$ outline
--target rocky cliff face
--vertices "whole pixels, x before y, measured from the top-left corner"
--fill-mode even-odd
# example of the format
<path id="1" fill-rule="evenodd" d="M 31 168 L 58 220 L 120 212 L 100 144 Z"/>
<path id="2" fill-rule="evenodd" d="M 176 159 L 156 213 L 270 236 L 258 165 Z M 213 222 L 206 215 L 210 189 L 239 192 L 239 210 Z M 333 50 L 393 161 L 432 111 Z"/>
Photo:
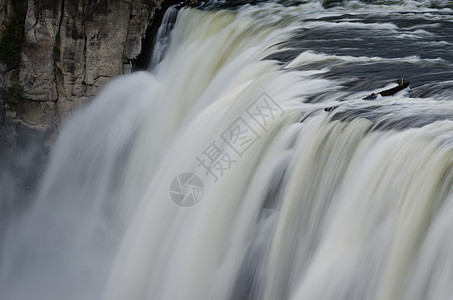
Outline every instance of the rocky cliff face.
<path id="1" fill-rule="evenodd" d="M 175 3 L 175 0 L 0 0 L 0 214 L 0 240 L 7 218 L 11 217 L 31 200 L 35 186 L 46 164 L 48 148 L 64 120 L 75 108 L 88 101 L 112 78 L 131 71 L 135 68 L 147 68 L 147 57 L 151 50 L 153 36 L 160 23 L 166 8 Z"/>
<path id="2" fill-rule="evenodd" d="M 2 101 L 3 117 L 10 117 L 26 125 L 46 130 L 57 130 L 63 119 L 77 107 L 92 98 L 111 78 L 131 71 L 143 51 L 149 51 L 142 42 L 150 40 L 150 28 L 158 21 L 157 14 L 163 14 L 162 4 L 167 7 L 174 1 L 148 0 L 0 0 L 0 21 L 5 28 L 11 20 L 23 19 L 23 40 L 10 42 L 21 43 L 19 54 L 6 53 L 2 57 L 0 65 L 0 97 Z"/>

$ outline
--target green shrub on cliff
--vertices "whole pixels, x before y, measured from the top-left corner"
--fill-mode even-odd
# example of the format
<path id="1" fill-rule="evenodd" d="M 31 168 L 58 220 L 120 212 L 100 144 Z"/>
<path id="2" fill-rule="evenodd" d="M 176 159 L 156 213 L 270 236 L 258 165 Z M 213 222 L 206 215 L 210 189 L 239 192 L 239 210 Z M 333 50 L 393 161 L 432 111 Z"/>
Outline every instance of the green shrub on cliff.
<path id="1" fill-rule="evenodd" d="M 53 49 L 53 53 L 58 55 L 58 53 L 59 55 L 61 51 L 59 47 L 58 46 L 54 46 Z"/>
<path id="2" fill-rule="evenodd" d="M 24 26 L 25 22 L 26 12 L 25 4 L 21 1 L 13 1 L 13 12 L 9 15 L 7 19 L 4 23 L 0 32 L 0 58 L 10 66 L 18 66 L 20 59 L 20 54 L 24 38 Z"/>
<path id="3" fill-rule="evenodd" d="M 17 109 L 19 106 L 21 101 L 25 99 L 26 99 L 27 95 L 23 86 L 19 84 L 14 84 L 11 86 L 7 87 L 5 101 L 5 103 L 9 105 L 11 109 Z"/>

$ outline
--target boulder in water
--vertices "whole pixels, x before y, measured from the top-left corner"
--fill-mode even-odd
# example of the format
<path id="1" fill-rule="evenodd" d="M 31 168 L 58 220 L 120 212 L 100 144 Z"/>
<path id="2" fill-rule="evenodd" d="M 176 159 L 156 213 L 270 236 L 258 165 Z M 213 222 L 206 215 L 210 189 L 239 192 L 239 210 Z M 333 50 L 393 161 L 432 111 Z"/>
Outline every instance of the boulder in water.
<path id="1" fill-rule="evenodd" d="M 398 84 L 397 86 L 390 89 L 384 90 L 378 93 L 379 94 L 382 96 L 389 96 L 393 95 L 409 86 L 410 82 L 405 82 L 403 77 L 401 81 L 398 80 Z M 363 100 L 374 100 L 377 98 L 377 94 L 373 93 L 363 98 Z"/>

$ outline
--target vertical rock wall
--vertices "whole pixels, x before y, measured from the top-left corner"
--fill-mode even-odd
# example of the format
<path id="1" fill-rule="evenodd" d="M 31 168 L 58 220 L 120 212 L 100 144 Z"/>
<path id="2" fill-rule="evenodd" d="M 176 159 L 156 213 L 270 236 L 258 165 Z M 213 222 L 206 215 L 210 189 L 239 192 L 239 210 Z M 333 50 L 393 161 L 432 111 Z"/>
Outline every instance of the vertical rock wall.
<path id="1" fill-rule="evenodd" d="M 13 118 L 20 123 L 45 131 L 49 130 L 56 131 L 66 116 L 79 106 L 88 101 L 112 78 L 131 71 L 136 60 L 143 50 L 143 42 L 156 14 L 163 14 L 164 9 L 161 9 L 162 0 L 0 0 L 0 21 L 3 27 L 14 14 L 13 1 L 20 1 L 26 11 L 24 26 L 24 35 L 19 62 L 14 66 L 7 65 L 5 57 L 0 63 L 0 93 L 2 114 Z M 17 108 L 7 104 L 5 100 L 9 87 L 14 85 L 24 89 L 24 96 Z M 166 1 L 163 6 L 168 7 L 173 1 Z"/>
<path id="2" fill-rule="evenodd" d="M 153 37 L 166 9 L 177 1 L 173 0 L 151 0 L 0 0 L 0 178 L 0 241 L 9 219 L 14 217 L 32 201 L 36 185 L 46 165 L 49 148 L 65 118 L 79 106 L 93 98 L 111 78 L 130 72 L 135 68 L 146 68 L 148 62 L 144 54 L 151 51 Z"/>

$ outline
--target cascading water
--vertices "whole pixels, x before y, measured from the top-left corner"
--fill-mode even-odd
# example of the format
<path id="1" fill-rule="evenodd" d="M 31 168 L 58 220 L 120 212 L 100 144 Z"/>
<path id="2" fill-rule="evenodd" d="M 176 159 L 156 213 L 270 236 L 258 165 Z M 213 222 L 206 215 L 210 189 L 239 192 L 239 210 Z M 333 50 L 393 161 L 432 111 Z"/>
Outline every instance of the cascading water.
<path id="1" fill-rule="evenodd" d="M 61 133 L 54 148 L 52 158 L 33 205 L 9 226 L 0 251 L 0 298 L 5 300 L 46 299 L 108 300 L 175 299 L 453 299 L 453 188 L 453 62 L 450 49 L 453 42 L 453 12 L 450 1 L 391 1 L 368 4 L 360 2 L 323 3 L 305 1 L 296 5 L 272 3 L 227 7 L 227 3 L 211 3 L 201 9 L 181 8 L 171 33 L 162 29 L 150 72 L 139 72 L 113 80 L 92 103 L 75 114 Z M 396 85 L 391 81 L 404 75 L 412 82 L 411 89 L 372 101 L 361 100 L 368 94 Z"/>

